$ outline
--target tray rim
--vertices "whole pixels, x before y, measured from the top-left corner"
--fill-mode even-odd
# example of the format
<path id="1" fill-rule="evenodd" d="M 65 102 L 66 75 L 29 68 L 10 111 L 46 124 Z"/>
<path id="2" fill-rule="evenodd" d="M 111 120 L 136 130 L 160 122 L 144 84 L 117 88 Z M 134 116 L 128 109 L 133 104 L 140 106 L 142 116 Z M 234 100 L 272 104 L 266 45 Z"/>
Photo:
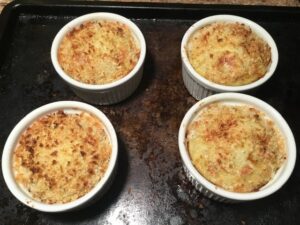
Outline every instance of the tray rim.
<path id="1" fill-rule="evenodd" d="M 1 22 L 4 18 L 8 17 L 11 12 L 23 7 L 27 8 L 32 7 L 62 7 L 74 8 L 87 7 L 111 8 L 119 9 L 126 8 L 138 9 L 167 10 L 185 10 L 190 11 L 209 10 L 239 10 L 240 12 L 252 10 L 257 11 L 264 12 L 268 11 L 278 13 L 300 13 L 300 7 L 294 6 L 280 6 L 258 5 L 248 5 L 226 4 L 204 4 L 196 3 L 198 4 L 178 3 L 169 3 L 147 2 L 123 2 L 101 1 L 95 1 L 89 0 L 85 1 L 81 0 L 40 0 L 14 0 L 6 5 L 3 9 L 0 15 L 0 28 L 2 23 Z"/>

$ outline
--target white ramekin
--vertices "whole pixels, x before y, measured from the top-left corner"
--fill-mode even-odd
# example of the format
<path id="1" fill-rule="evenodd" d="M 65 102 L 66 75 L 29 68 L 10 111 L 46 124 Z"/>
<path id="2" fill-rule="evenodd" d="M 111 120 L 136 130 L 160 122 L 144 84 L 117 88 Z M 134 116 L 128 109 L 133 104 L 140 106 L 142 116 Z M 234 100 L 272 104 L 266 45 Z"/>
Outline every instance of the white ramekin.
<path id="1" fill-rule="evenodd" d="M 70 86 L 77 96 L 90 103 L 94 104 L 105 105 L 117 103 L 127 98 L 135 91 L 139 84 L 141 80 L 143 72 L 143 68 L 146 52 L 146 46 L 144 36 L 140 30 L 133 22 L 126 18 L 122 16 L 111 13 L 99 12 L 84 15 L 77 18 L 71 21 L 62 28 L 57 34 L 52 44 L 51 51 L 51 57 L 52 63 L 56 71 L 65 82 Z M 58 62 L 57 53 L 60 43 L 65 35 L 76 27 L 85 22 L 90 21 L 94 21 L 96 20 L 117 21 L 127 25 L 136 39 L 140 47 L 140 54 L 138 62 L 130 73 L 124 77 L 114 82 L 106 84 L 100 85 L 96 85 L 83 83 L 76 80 L 72 78 L 67 74 L 63 70 Z"/>
<path id="2" fill-rule="evenodd" d="M 116 133 L 110 121 L 101 111 L 94 107 L 85 103 L 73 101 L 59 101 L 42 106 L 34 110 L 23 118 L 14 128 L 10 134 L 5 144 L 2 157 L 2 170 L 4 179 L 9 189 L 14 196 L 25 205 L 37 210 L 47 212 L 61 212 L 74 210 L 88 205 L 100 198 L 108 188 L 111 183 L 115 173 L 118 153 L 118 145 Z M 112 149 L 111 155 L 108 167 L 102 179 L 88 193 L 76 200 L 65 204 L 47 204 L 37 201 L 23 191 L 16 181 L 13 174 L 12 167 L 12 159 L 13 153 L 20 136 L 25 130 L 29 126 L 37 119 L 45 115 L 59 110 L 63 110 L 67 113 L 71 113 L 75 110 L 88 112 L 96 116 L 104 125 L 111 141 Z"/>
<path id="3" fill-rule="evenodd" d="M 215 15 L 200 20 L 191 26 L 186 32 L 182 40 L 181 45 L 182 72 L 184 83 L 190 94 L 199 101 L 203 96 L 202 91 L 203 87 L 207 89 L 211 90 L 215 92 L 241 92 L 258 87 L 268 80 L 273 74 L 277 66 L 278 62 L 278 52 L 277 47 L 273 39 L 270 35 L 266 30 L 256 23 L 250 20 L 238 16 L 230 15 Z M 192 34 L 197 30 L 201 28 L 215 22 L 237 22 L 242 23 L 250 27 L 252 31 L 260 37 L 267 42 L 271 49 L 271 63 L 266 74 L 260 79 L 256 81 L 246 85 L 238 86 L 229 86 L 217 84 L 205 78 L 196 72 L 190 63 L 187 54 L 186 50 L 186 46 Z"/>
<path id="4" fill-rule="evenodd" d="M 195 188 L 206 196 L 213 199 L 224 202 L 238 202 L 256 200 L 270 195 L 282 187 L 291 175 L 295 165 L 296 157 L 296 146 L 294 137 L 288 125 L 284 119 L 273 107 L 261 100 L 248 95 L 236 93 L 222 93 L 220 94 L 216 94 L 203 99 L 190 108 L 183 120 L 180 127 L 178 141 L 180 154 L 183 162 L 184 171 L 189 179 L 195 187 Z M 265 112 L 268 117 L 273 120 L 283 134 L 286 141 L 287 159 L 280 169 L 277 172 L 270 182 L 264 186 L 259 191 L 248 193 L 238 193 L 227 191 L 215 185 L 202 176 L 193 165 L 186 147 L 186 133 L 187 127 L 197 113 L 208 104 L 213 103 L 214 102 L 222 102 L 232 104 L 246 104 L 254 106 L 256 108 Z"/>

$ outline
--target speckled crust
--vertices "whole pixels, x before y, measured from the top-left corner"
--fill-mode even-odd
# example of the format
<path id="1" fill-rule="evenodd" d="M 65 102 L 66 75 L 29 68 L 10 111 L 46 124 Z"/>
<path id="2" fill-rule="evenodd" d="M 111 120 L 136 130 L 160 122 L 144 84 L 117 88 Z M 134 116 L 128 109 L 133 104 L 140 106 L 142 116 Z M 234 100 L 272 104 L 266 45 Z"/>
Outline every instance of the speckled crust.
<path id="1" fill-rule="evenodd" d="M 111 153 L 111 146 L 109 138 L 101 122 L 92 115 L 85 112 L 78 114 L 65 114 L 62 110 L 43 117 L 34 122 L 21 136 L 17 146 L 13 155 L 13 164 L 14 174 L 19 185 L 34 198 L 44 203 L 52 204 L 57 203 L 66 203 L 77 199 L 91 190 L 99 181 L 103 176 L 108 166 Z"/>
<path id="2" fill-rule="evenodd" d="M 107 84 L 118 80 L 129 74 L 136 64 L 139 58 L 140 53 L 140 49 L 131 31 L 126 25 L 119 22 L 110 21 L 106 21 L 95 21 L 87 22 L 74 29 L 63 38 L 58 50 L 58 61 L 64 71 L 74 79 L 87 84 Z"/>
<path id="3" fill-rule="evenodd" d="M 271 50 L 269 45 L 255 34 L 248 26 L 238 23 L 231 23 L 217 22 L 208 25 L 196 31 L 190 38 L 186 47 L 189 60 L 194 69 L 202 76 L 209 80 L 219 84 L 231 86 L 238 86 L 251 83 L 259 79 L 265 75 L 271 62 Z"/>
<path id="4" fill-rule="evenodd" d="M 218 186 L 230 191 L 237 192 L 252 192 L 257 190 L 269 182 L 286 159 L 286 151 L 284 138 L 274 123 L 261 111 L 249 105 L 228 105 L 220 103 L 212 103 L 201 110 L 188 127 L 187 140 L 187 146 L 192 161 L 194 165 L 201 174 L 210 181 Z"/>

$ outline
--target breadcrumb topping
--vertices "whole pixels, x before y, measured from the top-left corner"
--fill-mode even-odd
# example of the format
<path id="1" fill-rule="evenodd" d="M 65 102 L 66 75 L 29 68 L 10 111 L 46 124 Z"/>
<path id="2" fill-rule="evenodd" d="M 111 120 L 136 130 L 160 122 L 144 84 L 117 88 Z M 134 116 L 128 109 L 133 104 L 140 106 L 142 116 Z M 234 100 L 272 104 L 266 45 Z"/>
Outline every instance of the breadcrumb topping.
<path id="1" fill-rule="evenodd" d="M 187 129 L 186 144 L 193 164 L 202 175 L 212 183 L 229 191 L 236 192 L 253 192 L 258 190 L 270 181 L 277 171 L 282 165 L 286 159 L 286 152 L 285 141 L 282 134 L 272 120 L 267 117 L 264 112 L 249 105 L 233 105 L 218 103 L 213 103 L 200 110 L 200 111 L 189 125 Z"/>
<path id="2" fill-rule="evenodd" d="M 119 22 L 102 20 L 104 21 L 90 21 L 82 24 L 74 29 L 65 36 L 60 44 L 58 51 L 58 61 L 62 68 L 69 76 L 78 81 L 89 84 L 107 84 L 118 80 L 124 77 L 130 73 L 136 65 L 140 55 L 140 48 L 131 30 L 126 25 Z"/>
<path id="3" fill-rule="evenodd" d="M 259 37 L 246 25 L 239 23 L 235 23 L 215 22 L 204 27 L 196 31 L 190 38 L 187 45 L 187 55 L 192 66 L 200 75 L 209 80 L 218 84 L 230 86 L 237 86 L 249 84 L 263 77 L 267 73 L 271 60 L 271 48 L 263 39 Z"/>
<path id="4" fill-rule="evenodd" d="M 59 203 L 65 203 L 76 200 L 91 190 L 100 180 L 104 175 L 109 163 L 111 152 L 111 143 L 103 124 L 94 116 L 86 112 L 67 114 L 62 111 L 58 111 L 42 117 L 32 123 L 32 125 L 26 129 L 20 137 L 13 155 L 13 169 L 16 180 L 21 187 L 35 199 L 44 203 L 50 204 Z"/>

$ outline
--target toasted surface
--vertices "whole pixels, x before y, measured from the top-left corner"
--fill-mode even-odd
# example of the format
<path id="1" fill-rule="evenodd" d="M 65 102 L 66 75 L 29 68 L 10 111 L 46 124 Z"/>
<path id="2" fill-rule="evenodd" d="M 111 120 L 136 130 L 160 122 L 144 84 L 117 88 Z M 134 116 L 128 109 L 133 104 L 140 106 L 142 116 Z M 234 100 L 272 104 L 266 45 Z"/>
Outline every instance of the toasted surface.
<path id="1" fill-rule="evenodd" d="M 188 57 L 191 64 L 195 71 L 205 78 L 215 83 L 230 86 L 237 86 L 249 84 L 263 77 L 266 73 L 269 67 L 271 60 L 271 50 L 269 45 L 259 37 L 246 25 L 238 23 L 232 23 L 216 22 L 203 27 L 195 32 L 188 41 L 186 48 Z"/>
<path id="2" fill-rule="evenodd" d="M 126 25 L 119 22 L 109 21 L 102 20 L 104 21 L 95 21 L 87 22 L 74 29 L 65 36 L 61 42 L 58 51 L 58 61 L 62 68 L 69 76 L 78 81 L 89 84 L 107 84 L 118 80 L 130 73 L 137 63 L 140 53 L 140 48 L 131 31 Z"/>
<path id="3" fill-rule="evenodd" d="M 103 125 L 97 118 L 90 114 L 85 112 L 78 114 L 65 114 L 62 110 L 54 113 L 44 116 L 37 120 L 22 133 L 13 155 L 13 169 L 16 180 L 23 189 L 27 192 L 35 199 L 44 203 L 52 204 L 57 203 L 64 203 L 73 201 L 84 195 L 92 189 L 99 181 L 103 176 L 108 166 L 111 153 L 111 143 Z"/>
<path id="4" fill-rule="evenodd" d="M 200 110 L 193 120 L 189 125 L 187 129 L 186 143 L 192 162 L 201 175 L 217 186 L 233 192 L 252 192 L 256 191 L 269 182 L 286 159 L 286 153 L 285 140 L 276 125 L 261 111 L 249 105 L 233 105 L 218 103 L 213 103 Z"/>

